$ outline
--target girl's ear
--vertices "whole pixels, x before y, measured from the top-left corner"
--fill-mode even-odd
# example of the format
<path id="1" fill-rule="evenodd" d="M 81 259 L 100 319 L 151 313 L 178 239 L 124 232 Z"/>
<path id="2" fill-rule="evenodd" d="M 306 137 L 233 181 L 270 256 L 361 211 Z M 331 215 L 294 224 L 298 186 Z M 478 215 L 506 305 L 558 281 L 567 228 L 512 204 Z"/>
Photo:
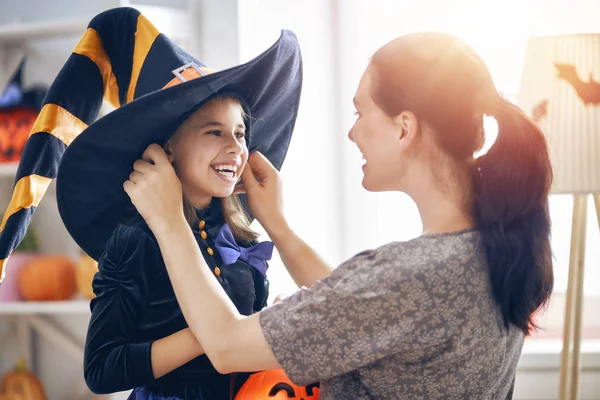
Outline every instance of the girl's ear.
<path id="1" fill-rule="evenodd" d="M 164 149 L 170 163 L 173 163 L 174 159 L 173 153 L 172 150 L 172 145 L 170 139 L 165 146 Z"/>

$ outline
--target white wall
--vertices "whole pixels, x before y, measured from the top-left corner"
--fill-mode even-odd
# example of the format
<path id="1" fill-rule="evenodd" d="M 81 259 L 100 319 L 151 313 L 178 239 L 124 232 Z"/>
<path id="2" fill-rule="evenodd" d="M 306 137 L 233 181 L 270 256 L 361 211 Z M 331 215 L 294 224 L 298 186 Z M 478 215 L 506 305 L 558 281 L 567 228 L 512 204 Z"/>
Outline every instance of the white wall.
<path id="1" fill-rule="evenodd" d="M 329 262 L 337 265 L 342 259 L 341 250 L 343 243 L 341 209 L 341 183 L 338 171 L 340 160 L 339 136 L 340 130 L 337 122 L 335 57 L 336 51 L 333 40 L 336 34 L 330 2 L 319 0 L 293 1 L 265 0 L 239 0 L 239 14 L 240 56 L 243 63 L 266 49 L 278 38 L 281 29 L 291 29 L 297 36 L 302 50 L 304 78 L 300 110 L 290 148 L 282 170 L 282 177 L 284 184 L 284 208 L 292 227 Z M 274 256 L 269 274 L 273 287 L 271 298 L 279 292 L 291 291 L 296 288 L 278 259 Z"/>

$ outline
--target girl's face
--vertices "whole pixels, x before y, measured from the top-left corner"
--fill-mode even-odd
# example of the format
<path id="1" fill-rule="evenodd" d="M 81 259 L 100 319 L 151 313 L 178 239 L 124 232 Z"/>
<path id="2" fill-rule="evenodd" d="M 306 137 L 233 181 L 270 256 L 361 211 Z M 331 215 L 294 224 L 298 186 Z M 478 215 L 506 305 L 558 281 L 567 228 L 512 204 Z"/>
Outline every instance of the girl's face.
<path id="1" fill-rule="evenodd" d="M 245 165 L 248 157 L 248 152 L 242 106 L 233 98 L 217 98 L 203 106 L 191 115 L 176 132 L 165 147 L 168 156 L 173 165 L 182 184 L 184 197 L 196 208 L 202 208 L 208 205 L 212 197 L 226 197 L 231 195 Z"/>

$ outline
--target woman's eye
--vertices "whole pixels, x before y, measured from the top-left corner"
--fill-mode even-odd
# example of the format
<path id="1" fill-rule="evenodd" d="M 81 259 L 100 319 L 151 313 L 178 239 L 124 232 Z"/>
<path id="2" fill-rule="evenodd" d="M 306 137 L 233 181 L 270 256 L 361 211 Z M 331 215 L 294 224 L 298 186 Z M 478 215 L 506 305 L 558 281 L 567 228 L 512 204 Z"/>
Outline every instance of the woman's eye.
<path id="1" fill-rule="evenodd" d="M 246 136 L 245 132 L 239 132 L 235 134 L 237 138 L 242 139 L 240 138 L 245 138 Z"/>
<path id="2" fill-rule="evenodd" d="M 220 136 L 221 132 L 222 131 L 214 130 L 212 131 L 207 132 L 207 134 L 218 136 Z"/>

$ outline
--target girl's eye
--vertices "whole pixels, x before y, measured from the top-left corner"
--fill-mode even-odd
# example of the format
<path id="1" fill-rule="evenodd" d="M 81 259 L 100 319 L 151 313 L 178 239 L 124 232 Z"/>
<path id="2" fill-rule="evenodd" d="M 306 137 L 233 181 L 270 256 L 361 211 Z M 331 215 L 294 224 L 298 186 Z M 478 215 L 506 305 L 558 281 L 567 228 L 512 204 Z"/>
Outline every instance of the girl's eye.
<path id="1" fill-rule="evenodd" d="M 240 138 L 244 138 L 246 137 L 246 133 L 244 132 L 239 132 L 235 134 L 237 138 L 242 139 Z"/>
<path id="2" fill-rule="evenodd" d="M 218 136 L 220 136 L 221 132 L 222 131 L 216 130 L 211 131 L 207 132 L 207 134 Z"/>

